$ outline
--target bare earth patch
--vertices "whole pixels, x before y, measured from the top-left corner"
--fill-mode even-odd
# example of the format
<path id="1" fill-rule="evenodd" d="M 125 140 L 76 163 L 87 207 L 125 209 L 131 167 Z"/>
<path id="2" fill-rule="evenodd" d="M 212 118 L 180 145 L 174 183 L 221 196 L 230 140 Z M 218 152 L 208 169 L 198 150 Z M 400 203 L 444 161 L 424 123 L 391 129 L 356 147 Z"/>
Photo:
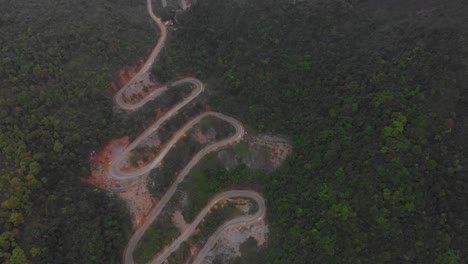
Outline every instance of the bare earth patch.
<path id="1" fill-rule="evenodd" d="M 118 75 L 116 76 L 112 82 L 110 89 L 112 95 L 115 95 L 123 86 L 125 84 L 133 78 L 139 70 L 144 64 L 144 60 L 140 60 L 137 66 L 128 66 L 125 68 L 119 71 Z"/>
<path id="2" fill-rule="evenodd" d="M 180 233 L 182 233 L 186 230 L 188 225 L 185 220 L 183 216 L 181 211 L 179 210 L 178 210 L 174 212 L 172 216 L 172 221 L 176 227 L 180 230 Z"/>
<path id="3" fill-rule="evenodd" d="M 154 204 L 154 202 L 150 192 L 147 187 L 148 175 L 143 175 L 141 179 L 127 188 L 117 193 L 118 196 L 124 199 L 127 203 L 131 214 L 133 215 L 134 225 L 136 227 L 140 226 L 147 214 L 150 210 Z"/>
<path id="4" fill-rule="evenodd" d="M 206 144 L 208 143 L 208 139 L 207 138 L 199 127 L 198 127 L 194 129 L 193 133 L 195 136 L 198 142 L 202 145 Z"/>
<path id="5" fill-rule="evenodd" d="M 111 177 L 110 172 L 110 166 L 115 159 L 120 155 L 129 143 L 129 137 L 124 137 L 122 138 L 113 140 L 106 146 L 102 152 L 98 153 L 90 158 L 91 168 L 91 176 L 86 178 L 82 178 L 83 181 L 89 184 L 96 186 L 122 198 L 126 202 L 132 217 L 133 223 L 135 228 L 141 224 L 149 211 L 154 204 L 154 201 L 147 187 L 148 175 L 144 175 L 138 179 L 128 180 L 119 180 Z"/>
<path id="6" fill-rule="evenodd" d="M 240 158 L 234 151 L 227 149 L 219 151 L 217 155 L 219 159 L 227 170 L 234 169 L 242 163 L 246 165 L 249 169 L 266 171 L 267 172 L 271 172 L 277 169 L 286 159 L 292 152 L 293 149 L 291 143 L 286 139 L 281 137 L 269 135 L 259 135 L 255 136 L 252 136 L 243 141 L 248 145 L 247 156 Z"/>
<path id="7" fill-rule="evenodd" d="M 237 199 L 236 202 L 236 208 L 240 210 L 243 214 L 247 215 L 249 212 L 251 207 L 250 200 L 246 199 Z"/>
<path id="8" fill-rule="evenodd" d="M 216 256 L 220 257 L 224 260 L 229 260 L 241 256 L 240 245 L 246 241 L 249 237 L 253 237 L 257 242 L 257 246 L 263 245 L 266 241 L 267 236 L 268 232 L 268 228 L 265 223 L 262 221 L 258 223 L 247 227 L 235 228 L 229 230 L 223 233 L 212 250 L 210 251 L 205 259 L 205 264 L 212 264 Z"/>
<path id="9" fill-rule="evenodd" d="M 292 146 L 288 140 L 277 136 L 267 135 L 260 135 L 254 136 L 249 140 L 249 148 L 255 147 L 255 145 L 264 147 L 268 149 L 269 154 L 269 158 L 271 162 L 272 168 L 273 170 L 278 168 L 287 157 L 292 151 Z"/>

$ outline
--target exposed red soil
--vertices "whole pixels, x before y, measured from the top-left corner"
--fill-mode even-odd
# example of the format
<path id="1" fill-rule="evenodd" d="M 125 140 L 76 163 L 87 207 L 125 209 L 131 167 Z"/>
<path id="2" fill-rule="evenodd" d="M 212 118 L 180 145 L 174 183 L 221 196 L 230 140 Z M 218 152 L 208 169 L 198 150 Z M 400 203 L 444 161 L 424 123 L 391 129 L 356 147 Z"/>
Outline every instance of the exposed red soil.
<path id="1" fill-rule="evenodd" d="M 126 201 L 130 210 L 130 211 L 133 216 L 133 220 L 134 228 L 138 228 L 141 224 L 145 222 L 148 213 L 152 208 L 156 204 L 150 192 L 147 187 L 148 179 L 148 175 L 144 175 L 137 181 L 131 185 L 127 187 L 124 191 L 119 192 L 118 195 Z"/>
<path id="2" fill-rule="evenodd" d="M 187 229 L 188 225 L 185 220 L 183 214 L 182 216 L 182 212 L 180 210 L 176 210 L 172 215 L 172 221 L 177 228 L 179 229 L 180 233 L 182 233 Z"/>
<path id="3" fill-rule="evenodd" d="M 165 113 L 166 112 L 164 112 L 159 108 L 155 110 L 156 114 L 156 120 L 160 119 Z"/>
<path id="4" fill-rule="evenodd" d="M 94 155 L 90 158 L 90 162 L 95 164 L 99 166 L 104 170 L 108 170 L 110 166 L 120 153 L 122 153 L 125 148 L 130 144 L 130 140 L 128 136 L 123 137 L 118 139 L 113 139 L 106 145 L 102 151 Z M 96 169 L 93 165 L 92 169 Z"/>
<path id="5" fill-rule="evenodd" d="M 194 129 L 194 135 L 195 135 L 197 140 L 199 143 L 199 144 L 203 145 L 208 143 L 208 140 L 206 136 L 202 131 L 200 127 L 198 127 Z"/>
<path id="6" fill-rule="evenodd" d="M 126 136 L 122 138 L 111 140 L 103 150 L 90 158 L 91 168 L 91 176 L 81 179 L 86 183 L 93 185 L 110 192 L 125 200 L 133 217 L 134 227 L 138 227 L 143 221 L 150 210 L 154 203 L 153 199 L 147 187 L 148 176 L 145 175 L 135 180 L 119 180 L 111 177 L 110 172 L 110 166 L 114 160 L 118 157 L 129 144 L 129 138 Z"/>
<path id="7" fill-rule="evenodd" d="M 128 104 L 136 104 L 152 92 L 164 86 L 162 85 L 153 83 L 150 79 L 150 74 L 146 73 L 141 76 L 140 80 L 135 80 L 138 81 L 134 84 L 129 86 L 124 92 L 122 96 L 123 101 Z M 116 77 L 111 81 L 110 91 L 113 96 L 126 84 L 136 75 L 143 66 L 145 62 L 144 60 L 140 60 L 137 66 L 128 66 L 120 70 Z M 146 89 L 143 88 L 146 87 Z"/>
<path id="8" fill-rule="evenodd" d="M 142 58 L 138 63 L 138 65 L 136 66 L 128 66 L 123 69 L 121 69 L 116 77 L 112 80 L 110 88 L 110 91 L 113 96 L 130 80 L 135 76 L 137 72 L 141 69 L 145 62 Z"/>

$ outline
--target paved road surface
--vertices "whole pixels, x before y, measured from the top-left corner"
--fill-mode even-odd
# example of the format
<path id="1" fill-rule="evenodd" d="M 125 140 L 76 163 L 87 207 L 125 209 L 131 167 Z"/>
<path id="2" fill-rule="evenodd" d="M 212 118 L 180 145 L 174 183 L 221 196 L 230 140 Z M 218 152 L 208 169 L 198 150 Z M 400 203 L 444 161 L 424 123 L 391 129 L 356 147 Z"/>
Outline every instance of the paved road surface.
<path id="1" fill-rule="evenodd" d="M 213 235 L 209 238 L 207 242 L 197 255 L 193 263 L 202 263 L 207 253 L 211 250 L 222 233 L 227 230 L 233 228 L 252 224 L 261 220 L 265 217 L 266 209 L 264 200 L 258 193 L 244 190 L 232 190 L 230 191 L 220 193 L 211 199 L 211 200 L 201 211 L 190 225 L 170 246 L 166 248 L 153 259 L 150 263 L 161 263 L 170 256 L 170 254 L 177 250 L 181 243 L 185 241 L 193 234 L 197 227 L 213 206 L 219 201 L 226 198 L 243 197 L 250 198 L 256 201 L 259 208 L 255 214 L 236 218 L 229 221 L 220 226 Z"/>
<path id="2" fill-rule="evenodd" d="M 132 142 L 114 162 L 111 167 L 111 176 L 118 179 L 135 179 L 149 172 L 159 165 L 169 151 L 179 140 L 189 130 L 203 118 L 209 116 L 221 119 L 233 125 L 236 131 L 233 136 L 207 146 L 197 153 L 179 174 L 176 179 L 158 203 L 151 211 L 141 226 L 135 231 L 124 250 L 123 259 L 126 264 L 134 263 L 133 253 L 139 241 L 149 226 L 158 216 L 174 194 L 178 186 L 194 166 L 206 155 L 228 145 L 234 144 L 240 141 L 245 133 L 243 125 L 235 119 L 217 112 L 205 112 L 190 121 L 174 134 L 155 159 L 150 163 L 143 167 L 131 172 L 123 172 L 120 168 L 127 158 L 129 153 L 145 140 L 167 120 L 176 115 L 179 110 L 189 103 L 204 91 L 205 87 L 201 81 L 195 78 L 185 78 L 172 83 L 171 87 L 165 86 L 154 91 L 137 103 L 129 104 L 123 101 L 122 95 L 128 87 L 140 81 L 143 75 L 149 71 L 164 45 L 167 34 L 167 30 L 161 19 L 155 16 L 152 10 L 151 0 L 147 0 L 147 9 L 150 16 L 160 28 L 160 35 L 156 46 L 141 69 L 114 97 L 115 104 L 123 110 L 132 111 L 137 110 L 151 100 L 161 95 L 169 89 L 177 89 L 176 85 L 187 83 L 192 84 L 194 88 L 189 96 L 173 107 Z M 151 263 L 162 263 L 173 252 L 177 250 L 182 242 L 188 239 L 212 207 L 221 199 L 236 197 L 248 197 L 256 201 L 259 209 L 255 214 L 236 218 L 224 223 L 209 239 L 197 256 L 194 263 L 201 263 L 207 254 L 214 245 L 222 233 L 228 229 L 252 224 L 261 220 L 265 217 L 266 211 L 265 203 L 262 197 L 256 192 L 243 190 L 235 190 L 217 194 L 201 211 L 187 230 L 161 252 L 154 257 Z"/>

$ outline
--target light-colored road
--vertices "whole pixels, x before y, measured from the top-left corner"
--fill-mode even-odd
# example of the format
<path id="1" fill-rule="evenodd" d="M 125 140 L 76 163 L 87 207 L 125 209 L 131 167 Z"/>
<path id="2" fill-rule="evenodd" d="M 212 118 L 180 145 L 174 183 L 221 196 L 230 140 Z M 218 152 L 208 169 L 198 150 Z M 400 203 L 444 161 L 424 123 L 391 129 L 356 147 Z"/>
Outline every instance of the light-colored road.
<path id="1" fill-rule="evenodd" d="M 211 200 L 201 211 L 190 225 L 170 246 L 165 248 L 161 253 L 154 257 L 151 263 L 161 263 L 170 256 L 173 252 L 177 250 L 181 243 L 187 240 L 194 232 L 200 223 L 214 205 L 219 201 L 226 198 L 244 197 L 253 199 L 257 204 L 259 208 L 255 214 L 239 217 L 228 221 L 219 227 L 216 231 L 208 240 L 196 257 L 193 263 L 202 263 L 206 255 L 215 244 L 223 232 L 229 229 L 242 226 L 249 225 L 262 220 L 265 216 L 266 210 L 264 199 L 257 192 L 242 190 L 230 190 L 232 191 L 223 192 L 218 194 L 214 197 Z"/>
<path id="2" fill-rule="evenodd" d="M 138 228 L 130 240 L 124 252 L 124 263 L 133 263 L 133 253 L 139 241 L 149 226 L 156 218 L 172 197 L 176 191 L 178 186 L 193 167 L 206 155 L 222 147 L 240 141 L 244 133 L 243 126 L 237 120 L 219 113 L 212 112 L 208 112 L 200 115 L 184 126 L 184 128 L 177 132 L 177 136 L 174 136 L 169 144 L 151 164 L 157 165 L 159 164 L 154 162 L 160 162 L 173 144 L 192 126 L 204 117 L 210 115 L 215 116 L 232 124 L 236 127 L 236 133 L 231 137 L 207 146 L 197 153 L 186 166 L 178 175 L 173 183 L 155 207 L 149 214 L 142 226 Z M 136 174 L 128 177 L 138 177 L 142 171 L 150 171 L 153 167 L 150 165 L 138 170 Z M 174 245 L 174 247 L 178 247 L 178 245 Z"/>
<path id="3" fill-rule="evenodd" d="M 179 131 L 173 136 L 171 140 L 161 151 L 158 157 L 146 166 L 130 173 L 125 173 L 120 170 L 122 164 L 126 159 L 129 153 L 137 147 L 141 142 L 145 140 L 154 132 L 166 121 L 176 114 L 179 110 L 198 96 L 204 89 L 204 85 L 199 80 L 192 78 L 187 78 L 173 83 L 175 85 L 185 83 L 191 83 L 195 85 L 195 88 L 189 96 L 172 108 L 134 140 L 112 164 L 111 171 L 113 176 L 120 179 L 127 179 L 142 175 L 148 172 L 160 163 L 160 162 L 168 152 L 170 149 L 185 133 L 192 126 L 201 119 L 210 114 L 203 114 L 198 117 L 188 124 L 190 126 L 184 126 L 185 131 Z M 159 91 L 158 95 L 161 94 L 169 88 L 163 86 L 151 94 Z M 116 98 L 115 102 L 120 102 Z M 242 126 L 237 120 L 236 122 Z M 171 89 L 177 89 L 176 87 Z M 213 115 L 217 115 L 215 112 Z"/>
<path id="4" fill-rule="evenodd" d="M 201 81 L 195 78 L 185 78 L 172 83 L 171 87 L 165 86 L 154 91 L 137 103 L 128 105 L 122 98 L 125 91 L 128 87 L 140 81 L 143 75 L 149 71 L 164 45 L 167 34 L 167 30 L 161 19 L 155 16 L 152 10 L 151 0 L 147 0 L 147 7 L 149 15 L 156 23 L 160 30 L 160 35 L 156 46 L 141 69 L 114 97 L 115 104 L 121 109 L 129 111 L 137 110 L 151 100 L 159 96 L 169 89 L 178 89 L 174 87 L 180 84 L 189 83 L 194 87 L 190 95 L 172 108 L 131 143 L 111 165 L 111 176 L 118 179 L 134 179 L 147 173 L 159 165 L 171 148 L 196 124 L 205 117 L 210 116 L 224 120 L 234 126 L 236 132 L 233 136 L 212 144 L 208 145 L 198 152 L 178 175 L 173 183 L 158 203 L 151 211 L 141 226 L 135 231 L 124 250 L 123 259 L 124 263 L 129 264 L 134 263 L 133 253 L 139 241 L 149 226 L 158 216 L 174 194 L 178 186 L 194 166 L 206 155 L 228 145 L 234 144 L 240 141 L 245 133 L 243 125 L 235 119 L 217 112 L 205 112 L 190 121 L 174 134 L 152 162 L 143 167 L 131 172 L 124 172 L 120 169 L 127 158 L 129 153 L 145 140 L 166 121 L 175 115 L 182 108 L 189 103 L 204 91 L 205 87 Z M 194 263 L 201 263 L 220 236 L 226 229 L 242 226 L 249 225 L 261 220 L 265 217 L 266 209 L 263 198 L 257 193 L 250 191 L 235 190 L 221 193 L 215 196 L 209 204 L 205 206 L 183 234 L 153 258 L 152 263 L 162 263 L 173 252 L 178 249 L 181 243 L 189 238 L 213 205 L 221 199 L 235 197 L 248 197 L 256 201 L 259 209 L 254 215 L 243 216 L 229 221 L 222 225 L 210 238 L 198 255 Z"/>

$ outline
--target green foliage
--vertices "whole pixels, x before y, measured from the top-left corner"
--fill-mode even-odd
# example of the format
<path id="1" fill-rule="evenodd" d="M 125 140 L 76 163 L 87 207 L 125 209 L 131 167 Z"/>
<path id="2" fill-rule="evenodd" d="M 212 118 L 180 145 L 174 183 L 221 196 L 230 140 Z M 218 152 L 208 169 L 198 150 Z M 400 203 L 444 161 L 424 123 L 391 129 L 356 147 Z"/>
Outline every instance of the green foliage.
<path id="1" fill-rule="evenodd" d="M 82 183 L 80 177 L 89 176 L 89 156 L 92 151 L 98 151 L 109 139 L 122 135 L 132 124 L 123 120 L 112 112 L 112 101 L 107 90 L 112 79 L 120 69 L 144 56 L 154 40 L 147 35 L 152 28 L 146 17 L 137 16 L 146 5 L 140 1 L 116 1 L 70 2 L 62 0 L 46 0 L 38 2 L 1 0 L 2 14 L 0 20 L 1 39 L 0 80 L 1 104 L 0 113 L 0 203 L 0 263 L 118 263 L 129 231 L 130 221 L 122 202 L 103 193 L 93 192 L 93 188 Z"/>
<path id="2" fill-rule="evenodd" d="M 406 118 L 402 113 L 398 112 L 392 114 L 392 118 L 393 120 L 392 125 L 388 126 L 385 126 L 383 130 L 383 136 L 386 137 L 397 137 L 403 134 L 405 123 L 406 125 Z"/>
<path id="3" fill-rule="evenodd" d="M 177 251 L 170 255 L 167 260 L 169 264 L 176 264 L 181 263 L 191 256 L 191 249 L 189 243 L 190 242 L 184 241 L 180 246 Z"/>
<path id="4" fill-rule="evenodd" d="M 24 252 L 21 248 L 17 247 L 16 246 L 12 253 L 11 257 L 7 260 L 6 260 L 5 264 L 22 264 L 27 263 L 29 262 Z"/>
<path id="5" fill-rule="evenodd" d="M 447 256 L 446 263 L 449 264 L 456 264 L 460 263 L 459 251 L 456 251 L 452 249 L 451 249 L 447 252 Z"/>
<path id="6" fill-rule="evenodd" d="M 202 247 L 210 236 L 224 223 L 239 216 L 243 215 L 242 211 L 236 207 L 233 202 L 229 202 L 213 210 L 205 217 L 203 221 L 198 228 L 200 231 L 190 238 L 190 241 L 194 242 L 200 247 Z"/>
<path id="7" fill-rule="evenodd" d="M 236 144 L 233 148 L 235 154 L 241 158 L 246 158 L 248 154 L 248 148 L 247 144 L 242 142 L 243 143 Z"/>
<path id="8" fill-rule="evenodd" d="M 467 54 L 465 44 L 468 19 L 460 14 L 468 11 L 468 6 L 457 0 L 446 1 L 443 6 L 423 0 L 395 4 L 367 1 L 296 1 L 223 1 L 208 0 L 198 3 L 196 8 L 179 17 L 177 28 L 162 59 L 162 68 L 179 73 L 192 73 L 213 83 L 213 93 L 209 101 L 212 109 L 234 116 L 250 127 L 259 127 L 263 132 L 280 133 L 291 137 L 294 143 L 294 152 L 283 168 L 273 174 L 259 176 L 267 201 L 270 235 L 266 263 L 432 263 L 435 259 L 441 263 L 451 257 L 464 263 L 468 257 L 464 248 L 468 238 L 463 228 L 466 194 L 460 186 L 466 185 L 467 139 L 465 87 Z M 204 192 L 224 189 L 222 175 L 231 174 L 235 181 L 243 181 L 248 174 L 224 173 L 215 169 L 216 175 L 222 177 L 215 184 L 210 172 L 203 171 Z M 425 16 L 426 12 L 444 14 L 448 17 Z M 202 53 L 210 50 L 210 57 Z"/>
<path id="9" fill-rule="evenodd" d="M 256 253 L 256 251 L 254 250 L 257 244 L 257 242 L 254 238 L 250 237 L 245 241 L 240 246 L 241 255 L 244 256 L 252 255 Z"/>
<path id="10" fill-rule="evenodd" d="M 163 222 L 159 221 L 150 225 L 135 249 L 134 256 L 136 263 L 147 263 L 155 255 L 160 252 L 163 248 L 171 243 L 179 234 L 178 229 L 171 224 L 170 219 Z"/>
<path id="11" fill-rule="evenodd" d="M 224 190 L 244 188 L 251 188 L 251 186 L 258 185 L 265 175 L 259 171 L 251 171 L 242 167 L 232 170 L 226 171 L 221 165 L 219 161 L 213 153 L 204 158 L 191 172 L 183 183 L 180 188 L 187 192 L 188 198 L 191 202 L 184 213 L 185 220 L 190 222 L 203 207 L 213 195 Z"/>
<path id="12" fill-rule="evenodd" d="M 210 108 L 236 117 L 260 131 L 281 133 L 292 137 L 295 151 L 282 169 L 270 175 L 242 170 L 203 172 L 205 179 L 198 184 L 205 185 L 199 197 L 243 183 L 250 186 L 262 183 L 267 202 L 270 234 L 265 263 L 465 263 L 468 257 L 465 249 L 468 239 L 465 229 L 467 156 L 466 95 L 466 31 L 468 7 L 463 1 L 451 0 L 440 3 L 420 0 L 395 3 L 363 1 L 224 1 L 206 0 L 180 18 L 155 71 L 162 82 L 187 73 L 214 82 Z M 35 263 L 117 263 L 127 236 L 129 222 L 120 203 L 83 185 L 78 179 L 91 151 L 99 149 L 110 138 L 129 134 L 135 136 L 155 116 L 149 111 L 134 124 L 113 114 L 111 100 L 105 89 L 118 69 L 144 55 L 154 41 L 148 17 L 140 15 L 146 3 L 140 1 L 6 1 L 2 4 L 1 33 L 0 86 L 2 90 L 0 117 L 1 209 L 0 262 L 26 263 L 25 255 Z"/>
<path id="13" fill-rule="evenodd" d="M 326 184 L 317 189 L 318 197 L 320 200 L 320 201 L 329 206 L 336 203 L 336 195 L 334 190 L 329 186 L 327 186 Z"/>
<path id="14" fill-rule="evenodd" d="M 339 218 L 343 221 L 347 221 L 348 219 L 348 218 L 356 216 L 352 209 L 348 204 L 340 203 L 338 204 L 334 204 L 332 207 L 332 209 L 335 215 L 335 217 Z"/>
<path id="15" fill-rule="evenodd" d="M 63 148 L 63 144 L 59 143 L 61 142 L 56 141 L 54 144 L 54 147 L 53 148 L 55 152 L 59 153 L 61 152 Z"/>

